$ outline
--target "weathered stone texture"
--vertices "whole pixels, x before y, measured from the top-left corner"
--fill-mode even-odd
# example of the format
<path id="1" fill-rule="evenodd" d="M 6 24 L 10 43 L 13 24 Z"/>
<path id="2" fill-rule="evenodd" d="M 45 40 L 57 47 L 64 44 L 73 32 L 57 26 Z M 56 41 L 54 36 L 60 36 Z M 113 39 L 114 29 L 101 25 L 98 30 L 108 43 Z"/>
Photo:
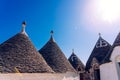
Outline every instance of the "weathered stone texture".
<path id="1" fill-rule="evenodd" d="M 1 62 L 1 67 L 7 68 L 9 70 L 6 70 L 2 68 L 1 71 L 1 72 L 5 73 L 3 72 L 9 72 L 13 73 L 17 71 L 16 70 L 22 73 L 37 73 L 41 72 L 39 73 L 48 72 L 53 72 L 51 68 L 50 68 L 42 57 L 37 51 L 28 37 L 29 36 L 24 35 L 26 34 L 19 33 L 17 34 L 0 45 L 0 55 L 2 59 L 1 60 L 2 64 Z"/>
<path id="2" fill-rule="evenodd" d="M 52 36 L 51 36 L 50 40 L 45 44 L 43 48 L 39 50 L 40 53 L 44 58 L 48 64 L 54 71 L 58 73 L 63 73 L 71 71 L 69 72 L 75 72 L 74 68 L 73 68 L 67 59 L 64 54 L 54 40 Z"/>

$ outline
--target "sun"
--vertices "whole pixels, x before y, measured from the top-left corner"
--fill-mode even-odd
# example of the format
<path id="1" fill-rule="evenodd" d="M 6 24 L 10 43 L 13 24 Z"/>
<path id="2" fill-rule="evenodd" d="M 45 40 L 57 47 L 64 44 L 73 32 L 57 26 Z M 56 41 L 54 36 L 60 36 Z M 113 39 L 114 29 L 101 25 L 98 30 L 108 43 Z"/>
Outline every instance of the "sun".
<path id="1" fill-rule="evenodd" d="M 111 22 L 116 21 L 119 17 L 120 19 L 120 0 L 98 0 L 98 6 L 97 4 L 98 9 L 97 9 L 102 19 L 106 21 Z"/>
<path id="2" fill-rule="evenodd" d="M 119 30 L 120 30 L 120 0 L 87 0 L 89 1 L 85 4 L 81 18 L 82 23 L 85 27 L 86 29 L 92 32 L 96 32 L 94 33 L 98 32 L 96 33 L 101 32 L 107 34 L 110 32 L 114 32 L 113 33 Z"/>

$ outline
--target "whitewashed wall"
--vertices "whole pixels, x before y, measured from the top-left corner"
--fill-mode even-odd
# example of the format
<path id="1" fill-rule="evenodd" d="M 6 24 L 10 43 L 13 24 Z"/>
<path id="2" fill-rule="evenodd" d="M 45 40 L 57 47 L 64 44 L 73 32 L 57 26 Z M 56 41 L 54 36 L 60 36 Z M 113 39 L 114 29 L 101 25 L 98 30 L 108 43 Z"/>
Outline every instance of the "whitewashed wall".
<path id="1" fill-rule="evenodd" d="M 118 46 L 114 48 L 110 58 L 112 61 L 117 61 L 115 60 L 116 58 L 116 57 L 120 55 L 120 46 Z"/>
<path id="2" fill-rule="evenodd" d="M 119 80 L 120 78 L 120 68 L 118 64 L 119 61 L 120 63 L 120 46 L 118 46 L 114 48 L 112 53 L 110 59 L 112 62 L 107 63 L 100 65 L 100 74 L 101 80 Z"/>
<path id="3" fill-rule="evenodd" d="M 100 76 L 101 80 L 119 80 L 117 74 L 116 69 L 112 62 L 111 63 L 107 63 L 100 66 Z"/>
<path id="4" fill-rule="evenodd" d="M 68 73 L 64 74 L 66 73 L 62 74 L 58 74 L 52 73 L 54 74 L 48 73 L 10 73 L 6 74 L 0 74 L 0 80 L 79 80 L 79 75 L 74 73 Z"/>

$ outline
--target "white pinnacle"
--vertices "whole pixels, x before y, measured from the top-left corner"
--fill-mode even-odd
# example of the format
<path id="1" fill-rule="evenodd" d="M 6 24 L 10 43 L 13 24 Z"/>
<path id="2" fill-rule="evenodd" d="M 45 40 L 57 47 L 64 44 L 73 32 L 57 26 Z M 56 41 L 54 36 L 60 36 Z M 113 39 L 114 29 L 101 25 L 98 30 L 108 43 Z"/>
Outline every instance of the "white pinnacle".
<path id="1" fill-rule="evenodd" d="M 24 35 L 28 36 L 26 32 L 25 31 L 26 24 L 25 20 L 22 24 L 22 27 L 21 34 L 26 34 Z"/>

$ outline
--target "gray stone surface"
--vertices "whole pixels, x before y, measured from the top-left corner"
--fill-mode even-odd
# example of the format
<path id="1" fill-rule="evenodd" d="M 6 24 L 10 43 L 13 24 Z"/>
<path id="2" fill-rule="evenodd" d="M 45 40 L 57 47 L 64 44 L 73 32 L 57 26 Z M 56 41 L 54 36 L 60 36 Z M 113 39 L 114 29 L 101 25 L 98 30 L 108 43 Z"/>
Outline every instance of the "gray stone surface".
<path id="1" fill-rule="evenodd" d="M 120 46 L 120 32 L 119 32 L 111 48 L 108 54 L 107 56 L 106 54 L 105 60 L 104 58 L 103 63 L 107 63 L 111 61 L 110 58 L 111 54 L 113 50 L 116 46 Z"/>
<path id="2" fill-rule="evenodd" d="M 0 45 L 0 58 L 1 56 L 0 63 L 1 69 L 0 71 L 3 73 L 14 73 L 18 72 L 23 73 L 43 73 L 47 72 L 48 73 L 53 72 L 53 71 L 47 64 L 40 54 L 37 51 L 30 40 L 27 35 L 20 33 L 17 34 Z"/>
<path id="3" fill-rule="evenodd" d="M 67 59 L 64 54 L 59 47 L 55 41 L 54 40 L 52 35 L 50 39 L 43 47 L 43 49 L 42 47 L 39 51 L 40 53 L 44 58 L 48 64 L 55 72 L 60 73 L 64 73 L 70 71 L 71 72 L 75 72 L 74 68 L 72 66 Z"/>
<path id="4" fill-rule="evenodd" d="M 111 48 L 111 45 L 105 40 L 100 36 L 97 42 L 96 43 L 94 48 L 92 52 L 87 61 L 86 65 L 86 69 L 88 72 L 91 67 L 91 63 L 94 57 L 95 58 L 97 59 L 99 64 L 102 64 L 102 62 L 107 55 L 108 55 Z"/>
<path id="5" fill-rule="evenodd" d="M 85 67 L 81 60 L 78 58 L 74 52 L 73 51 L 71 55 L 68 59 L 68 60 L 77 72 L 84 71 L 85 71 Z"/>

